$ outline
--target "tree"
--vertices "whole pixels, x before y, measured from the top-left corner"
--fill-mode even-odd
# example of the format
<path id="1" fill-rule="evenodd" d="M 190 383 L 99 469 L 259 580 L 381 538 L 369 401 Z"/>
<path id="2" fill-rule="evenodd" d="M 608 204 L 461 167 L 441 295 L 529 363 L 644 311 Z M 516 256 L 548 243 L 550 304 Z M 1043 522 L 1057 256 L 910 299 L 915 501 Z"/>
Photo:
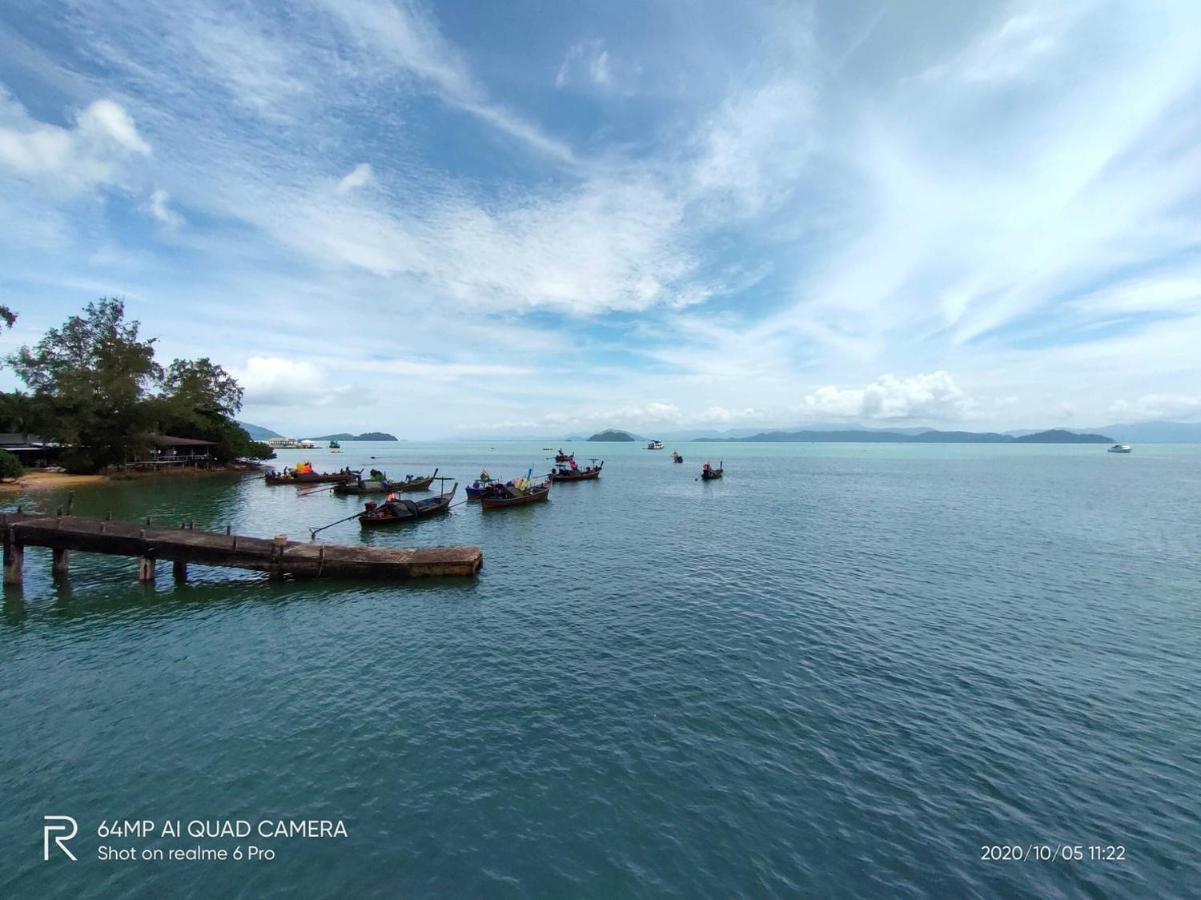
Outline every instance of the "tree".
<path id="1" fill-rule="evenodd" d="M 215 441 L 214 455 L 221 461 L 247 457 L 260 458 L 261 450 L 254 447 L 249 436 L 233 418 L 241 408 L 243 391 L 232 376 L 208 358 L 194 360 L 175 359 L 164 373 L 162 393 L 153 401 L 159 431 L 177 436 Z"/>
<path id="2" fill-rule="evenodd" d="M 146 398 L 150 389 L 162 379 L 162 369 L 154 360 L 154 340 L 139 338 L 139 322 L 125 323 L 123 301 L 116 299 L 104 299 L 89 304 L 82 315 L 71 316 L 61 328 L 51 329 L 34 348 L 24 347 L 7 360 L 32 392 L 32 398 L 44 423 L 45 436 L 73 447 L 62 458 L 69 471 L 92 471 L 109 464 L 122 462 L 140 450 L 150 422 Z"/>
<path id="3" fill-rule="evenodd" d="M 10 308 L 4 305 L 0 305 L 0 320 L 2 320 L 6 327 L 10 328 L 14 325 L 17 318 L 17 315 L 10 310 Z"/>

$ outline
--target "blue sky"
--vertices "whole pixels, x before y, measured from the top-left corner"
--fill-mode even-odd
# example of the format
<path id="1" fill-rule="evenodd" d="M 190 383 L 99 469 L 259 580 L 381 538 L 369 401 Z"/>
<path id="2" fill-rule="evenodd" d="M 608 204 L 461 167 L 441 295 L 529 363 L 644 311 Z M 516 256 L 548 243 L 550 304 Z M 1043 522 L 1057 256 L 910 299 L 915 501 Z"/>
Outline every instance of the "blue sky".
<path id="1" fill-rule="evenodd" d="M 283 431 L 383 428 L 411 437 L 562 433 L 612 425 L 644 431 L 845 422 L 999 428 L 1201 416 L 1201 6 L 1194 2 L 816 3 L 419 3 L 301 0 L 286 4 L 117 0 L 100 4 L 8 1 L 0 9 L 0 299 L 21 314 L 4 350 L 35 338 L 98 295 L 120 295 L 168 357 L 208 355 L 236 373 L 248 391 L 244 418 Z"/>

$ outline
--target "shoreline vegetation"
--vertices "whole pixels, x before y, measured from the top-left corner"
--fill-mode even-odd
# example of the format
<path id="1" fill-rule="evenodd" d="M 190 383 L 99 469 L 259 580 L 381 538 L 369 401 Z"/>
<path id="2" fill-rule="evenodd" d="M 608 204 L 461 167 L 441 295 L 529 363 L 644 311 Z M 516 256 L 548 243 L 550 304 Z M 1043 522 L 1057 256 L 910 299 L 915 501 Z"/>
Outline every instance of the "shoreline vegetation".
<path id="1" fill-rule="evenodd" d="M 36 445 L 17 449 L 38 454 L 32 458 L 39 465 L 56 464 L 72 475 L 96 475 L 129 468 L 182 465 L 208 467 L 275 457 L 271 447 L 254 440 L 234 419 L 242 407 L 243 390 L 228 372 L 208 358 L 175 359 L 165 366 L 155 359 L 156 339 L 141 337 L 139 322 L 125 320 L 124 302 L 104 297 L 49 331 L 34 346 L 24 346 L 4 359 L 28 391 L 0 392 L 0 431 L 37 438 Z M 0 475 L 11 478 L 22 476 L 22 464 L 11 453 Z M 0 307 L 0 318 L 11 328 L 16 315 Z"/>

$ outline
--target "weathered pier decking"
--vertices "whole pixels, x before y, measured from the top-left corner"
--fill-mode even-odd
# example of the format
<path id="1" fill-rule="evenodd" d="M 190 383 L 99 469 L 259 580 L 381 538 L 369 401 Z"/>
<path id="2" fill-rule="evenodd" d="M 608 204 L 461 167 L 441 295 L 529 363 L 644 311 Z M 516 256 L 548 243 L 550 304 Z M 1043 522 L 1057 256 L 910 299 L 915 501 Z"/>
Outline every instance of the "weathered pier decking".
<path id="1" fill-rule="evenodd" d="M 48 516 L 17 512 L 0 515 L 0 536 L 3 542 L 5 584 L 21 584 L 25 546 L 46 547 L 53 550 L 53 571 L 59 575 L 67 573 L 70 551 L 128 556 L 139 560 L 139 580 L 153 581 L 157 560 L 171 561 L 175 578 L 186 578 L 188 564 L 239 568 L 268 572 L 274 577 L 282 576 L 393 579 L 434 576 L 474 576 L 482 566 L 482 551 L 476 547 L 393 549 L 344 546 L 286 540 L 283 536 L 267 539 L 181 528 L 155 527 L 145 524 L 68 515 Z"/>

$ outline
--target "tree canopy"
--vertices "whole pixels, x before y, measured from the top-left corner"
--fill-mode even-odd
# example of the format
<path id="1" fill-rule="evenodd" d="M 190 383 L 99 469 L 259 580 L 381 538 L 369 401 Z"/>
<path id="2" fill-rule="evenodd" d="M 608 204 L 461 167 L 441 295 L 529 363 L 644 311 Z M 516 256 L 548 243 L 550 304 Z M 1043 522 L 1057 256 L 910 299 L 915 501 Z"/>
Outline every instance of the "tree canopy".
<path id="1" fill-rule="evenodd" d="M 52 329 L 33 347 L 23 347 L 7 360 L 31 392 L 2 395 L 0 415 L 25 432 L 36 428 L 43 436 L 69 446 L 63 461 L 71 471 L 91 471 L 145 455 L 151 434 L 158 433 L 216 441 L 215 454 L 221 461 L 246 456 L 262 458 L 264 447 L 255 444 L 232 418 L 241 407 L 243 393 L 235 378 L 209 359 L 175 360 L 165 369 L 155 360 L 155 339 L 141 337 L 139 321 L 126 321 L 124 302 L 113 298 L 91 302 L 81 314 L 70 317 L 62 327 Z"/>

